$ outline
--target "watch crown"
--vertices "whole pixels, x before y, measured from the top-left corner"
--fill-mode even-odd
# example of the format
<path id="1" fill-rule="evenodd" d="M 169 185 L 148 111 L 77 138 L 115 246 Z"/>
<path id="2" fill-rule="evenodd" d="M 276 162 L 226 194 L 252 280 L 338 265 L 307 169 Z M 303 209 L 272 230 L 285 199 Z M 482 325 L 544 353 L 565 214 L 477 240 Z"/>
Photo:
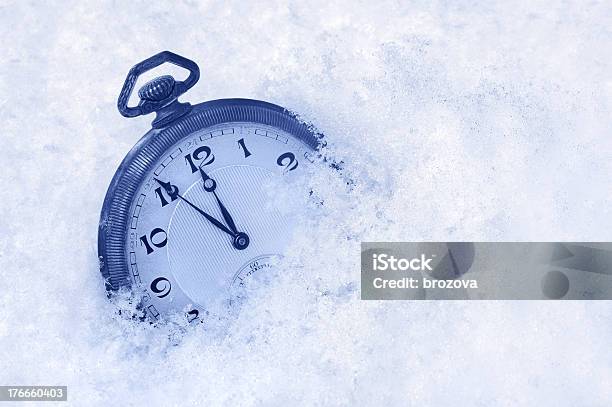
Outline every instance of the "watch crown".
<path id="1" fill-rule="evenodd" d="M 142 100 L 155 101 L 161 101 L 167 98 L 171 95 L 175 85 L 175 80 L 172 76 L 168 75 L 164 75 L 153 79 L 145 84 L 139 89 L 138 94 Z"/>

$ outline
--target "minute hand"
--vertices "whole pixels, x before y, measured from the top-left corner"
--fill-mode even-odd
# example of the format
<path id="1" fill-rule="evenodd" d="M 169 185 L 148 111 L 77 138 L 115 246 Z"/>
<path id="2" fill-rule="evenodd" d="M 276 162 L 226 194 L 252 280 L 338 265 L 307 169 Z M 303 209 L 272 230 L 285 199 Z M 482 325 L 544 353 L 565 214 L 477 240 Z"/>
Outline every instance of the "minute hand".
<path id="1" fill-rule="evenodd" d="M 189 205 L 201 214 L 210 222 L 215 226 L 226 233 L 233 237 L 236 235 L 236 232 L 233 232 L 230 230 L 224 225 L 213 217 L 208 214 L 204 211 L 196 206 L 188 200 L 182 196 L 177 194 L 178 197 Z"/>
<path id="2" fill-rule="evenodd" d="M 222 215 L 230 229 L 235 233 L 238 233 L 235 223 L 229 212 L 223 204 L 216 193 L 216 181 L 209 177 L 200 166 L 200 173 L 203 180 L 204 186 L 205 191 L 212 192 L 216 200 L 221 211 Z"/>
<path id="3" fill-rule="evenodd" d="M 236 237 L 236 233 L 231 231 L 224 225 L 216 219 L 201 209 L 179 194 L 177 186 L 173 186 L 168 182 L 163 182 L 156 178 L 154 178 L 166 191 L 172 198 L 173 200 L 177 197 L 184 201 L 190 206 L 201 214 L 210 222 L 215 226 L 226 233 L 233 237 Z"/>

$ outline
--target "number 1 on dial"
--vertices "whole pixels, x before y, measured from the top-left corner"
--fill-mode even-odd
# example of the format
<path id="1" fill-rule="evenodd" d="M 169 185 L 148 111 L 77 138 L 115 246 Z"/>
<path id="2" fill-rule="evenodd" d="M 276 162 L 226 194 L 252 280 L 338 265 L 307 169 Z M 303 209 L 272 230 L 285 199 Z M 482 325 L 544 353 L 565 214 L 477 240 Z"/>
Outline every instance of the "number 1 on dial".
<path id="1" fill-rule="evenodd" d="M 244 158 L 248 158 L 251 154 L 251 153 L 247 148 L 245 144 L 244 138 L 240 138 L 242 139 L 238 140 L 239 148 L 242 149 L 244 154 Z"/>

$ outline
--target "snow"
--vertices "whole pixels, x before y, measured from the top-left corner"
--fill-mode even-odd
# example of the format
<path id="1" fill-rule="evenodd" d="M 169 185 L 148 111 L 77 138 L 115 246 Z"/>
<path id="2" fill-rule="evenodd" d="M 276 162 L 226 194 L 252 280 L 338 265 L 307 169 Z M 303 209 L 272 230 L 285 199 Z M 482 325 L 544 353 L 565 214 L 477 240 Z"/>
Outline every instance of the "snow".
<path id="1" fill-rule="evenodd" d="M 603 241 L 612 239 L 612 136 L 612 8 L 607 1 L 448 2 L 444 1 L 196 2 L 23 2 L 4 0 L 0 4 L 0 36 L 3 40 L 0 82 L 2 177 L 4 189 L 0 203 L 0 384 L 68 385 L 69 405 L 434 405 L 574 405 L 607 406 L 612 404 L 612 310 L 609 302 L 366 302 L 358 299 L 360 241 L 462 240 Z M 336 173 L 320 166 L 304 181 L 325 204 L 320 208 L 305 196 L 296 198 L 307 218 L 275 281 L 255 290 L 239 314 L 215 326 L 177 329 L 175 325 L 153 327 L 120 318 L 107 300 L 98 270 L 96 241 L 99 212 L 108 183 L 122 158 L 149 126 L 152 116 L 126 120 L 116 111 L 116 99 L 128 69 L 135 63 L 166 48 L 197 61 L 202 71 L 200 82 L 181 99 L 193 102 L 228 97 L 264 99 L 291 108 L 326 134 L 328 155 L 345 162 L 345 173 L 356 182 L 351 190 Z"/>

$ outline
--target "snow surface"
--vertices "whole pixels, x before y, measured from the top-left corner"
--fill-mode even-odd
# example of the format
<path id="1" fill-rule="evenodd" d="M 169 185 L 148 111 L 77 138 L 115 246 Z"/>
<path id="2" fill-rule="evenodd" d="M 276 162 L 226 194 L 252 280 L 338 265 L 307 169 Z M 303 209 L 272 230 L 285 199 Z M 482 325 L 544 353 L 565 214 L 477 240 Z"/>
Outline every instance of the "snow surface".
<path id="1" fill-rule="evenodd" d="M 358 299 L 359 241 L 394 240 L 593 240 L 612 240 L 612 79 L 612 7 L 609 1 L 448 2 L 444 1 L 184 2 L 29 2 L 2 0 L 0 4 L 0 103 L 3 194 L 0 203 L 0 384 L 69 385 L 69 405 L 386 405 L 469 405 L 612 406 L 612 310 L 609 302 L 365 302 Z M 189 328 L 179 333 L 172 325 L 156 328 L 121 319 L 107 300 L 98 270 L 96 245 L 99 210 L 110 179 L 122 158 L 149 126 L 152 117 L 125 119 L 116 111 L 116 99 L 128 69 L 138 61 L 167 48 L 199 62 L 202 80 L 182 99 L 194 102 L 225 97 L 245 97 L 267 100 L 293 109 L 326 133 L 330 155 L 344 161 L 356 187 L 347 191 L 341 178 L 322 166 L 305 181 L 326 204 L 321 208 L 300 197 L 307 221 L 288 255 L 284 269 L 268 288 L 255 290 L 240 314 L 218 326 Z"/>

